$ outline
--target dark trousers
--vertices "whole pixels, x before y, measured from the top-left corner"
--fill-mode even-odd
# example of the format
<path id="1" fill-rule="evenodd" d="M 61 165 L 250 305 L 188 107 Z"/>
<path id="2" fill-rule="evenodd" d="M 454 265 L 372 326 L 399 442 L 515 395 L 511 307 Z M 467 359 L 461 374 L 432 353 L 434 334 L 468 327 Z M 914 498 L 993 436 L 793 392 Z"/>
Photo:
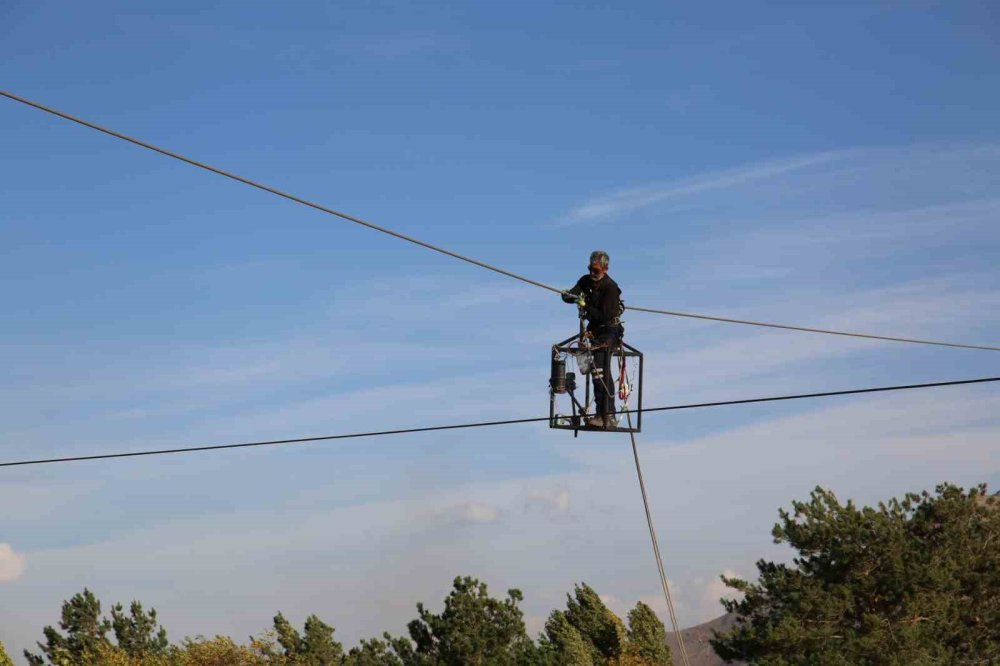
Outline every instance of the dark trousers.
<path id="1" fill-rule="evenodd" d="M 594 367 L 603 369 L 602 378 L 593 377 L 593 382 L 596 412 L 599 416 L 612 416 L 616 414 L 615 400 L 616 396 L 612 365 L 613 351 L 621 343 L 618 335 L 612 333 L 595 337 L 595 345 L 599 347 L 593 351 Z"/>

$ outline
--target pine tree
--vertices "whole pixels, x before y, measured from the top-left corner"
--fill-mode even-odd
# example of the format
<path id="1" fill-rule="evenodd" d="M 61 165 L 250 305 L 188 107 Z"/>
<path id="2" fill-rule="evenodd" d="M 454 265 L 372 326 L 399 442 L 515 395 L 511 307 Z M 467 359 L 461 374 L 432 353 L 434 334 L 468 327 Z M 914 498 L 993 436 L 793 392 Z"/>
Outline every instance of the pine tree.
<path id="1" fill-rule="evenodd" d="M 358 647 L 352 648 L 348 654 L 343 658 L 342 666 L 403 666 L 403 662 L 393 649 L 390 641 L 374 638 L 361 641 Z"/>
<path id="2" fill-rule="evenodd" d="M 672 666 L 673 662 L 666 640 L 666 628 L 660 619 L 650 607 L 642 602 L 638 602 L 628 615 L 628 644 L 626 652 L 631 661 L 648 666 Z"/>
<path id="3" fill-rule="evenodd" d="M 43 631 L 46 638 L 46 644 L 36 643 L 42 651 L 42 655 L 35 655 L 25 649 L 25 656 L 31 666 L 43 666 L 47 657 L 51 664 L 59 666 L 88 666 L 92 663 L 94 656 L 103 648 L 110 645 L 107 634 L 111 627 L 110 623 L 101 617 L 101 604 L 92 592 L 85 588 L 83 592 L 76 595 L 62 605 L 60 628 L 66 632 L 65 636 L 51 626 L 46 626 Z"/>
<path id="4" fill-rule="evenodd" d="M 550 615 L 545 625 L 545 632 L 542 644 L 542 651 L 545 656 L 544 662 L 563 666 L 596 666 L 599 662 L 595 662 L 593 647 L 568 620 L 565 612 L 556 609 Z"/>
<path id="5" fill-rule="evenodd" d="M 567 595 L 566 619 L 579 633 L 588 644 L 595 664 L 599 664 L 616 659 L 622 655 L 627 639 L 627 633 L 623 623 L 602 601 L 596 591 L 585 583 L 574 587 L 574 596 Z"/>
<path id="6" fill-rule="evenodd" d="M 273 624 L 279 645 L 284 649 L 284 655 L 290 663 L 305 666 L 328 666 L 340 663 L 343 656 L 343 645 L 333 639 L 335 629 L 331 626 L 326 624 L 315 615 L 311 615 L 305 620 L 304 635 L 300 634 L 280 612 L 274 617 Z"/>
<path id="7" fill-rule="evenodd" d="M 407 666 L 428 664 L 441 665 L 501 666 L 530 663 L 535 659 L 536 648 L 526 632 L 522 612 L 518 606 L 523 599 L 522 593 L 515 589 L 509 590 L 507 599 L 500 600 L 489 597 L 486 584 L 469 577 L 457 577 L 453 583 L 453 589 L 445 601 L 445 610 L 440 614 L 431 613 L 419 602 L 417 606 L 419 618 L 409 622 L 408 629 L 415 646 L 414 653 L 409 656 L 400 655 Z"/>
<path id="8" fill-rule="evenodd" d="M 792 565 L 758 561 L 759 582 L 722 578 L 727 585 L 743 593 L 743 600 L 723 602 L 726 610 L 737 615 L 735 627 L 711 640 L 716 652 L 725 659 L 777 665 L 834 664 L 975 664 L 1000 663 L 1000 500 L 988 496 L 984 485 L 967 492 L 948 483 L 937 487 L 936 494 L 907 494 L 903 499 L 859 509 L 851 502 L 842 505 L 831 492 L 817 487 L 809 502 L 794 502 L 792 513 L 782 510 L 773 534 L 776 543 L 787 543 L 799 552 Z"/>
<path id="9" fill-rule="evenodd" d="M 134 600 L 130 606 L 129 614 L 125 614 L 122 604 L 117 604 L 111 608 L 112 618 L 111 623 L 118 647 L 128 655 L 134 657 L 144 657 L 150 655 L 161 655 L 165 653 L 169 644 L 167 638 L 166 630 L 161 626 L 157 629 L 157 615 L 155 609 L 151 609 L 147 615 L 144 611 L 140 602 Z"/>

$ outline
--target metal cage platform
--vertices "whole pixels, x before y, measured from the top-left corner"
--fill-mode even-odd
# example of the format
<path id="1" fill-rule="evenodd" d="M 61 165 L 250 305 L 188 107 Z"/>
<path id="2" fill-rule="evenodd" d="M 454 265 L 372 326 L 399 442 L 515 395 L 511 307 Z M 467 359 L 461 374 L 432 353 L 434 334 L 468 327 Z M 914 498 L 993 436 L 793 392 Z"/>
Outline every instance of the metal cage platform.
<path id="1" fill-rule="evenodd" d="M 578 334 L 553 345 L 551 349 L 550 397 L 549 426 L 554 429 L 573 430 L 575 436 L 580 432 L 634 433 L 641 432 L 642 417 L 643 355 L 639 350 L 624 342 L 611 351 L 611 366 L 613 374 L 625 361 L 626 373 L 630 359 L 637 359 L 638 364 L 636 381 L 630 381 L 631 391 L 629 403 L 634 401 L 635 407 L 628 407 L 632 413 L 631 428 L 627 416 L 619 416 L 618 427 L 611 428 L 587 426 L 585 420 L 595 414 L 587 413 L 592 397 L 592 372 L 601 370 L 593 368 L 577 377 L 576 373 L 567 371 L 567 363 L 580 352 L 583 337 Z M 567 414 L 559 412 L 559 396 L 569 397 Z M 615 396 L 616 412 L 622 407 L 616 385 Z M 585 395 L 582 404 L 575 392 L 582 388 Z M 577 385 L 578 380 L 582 382 L 582 387 Z"/>

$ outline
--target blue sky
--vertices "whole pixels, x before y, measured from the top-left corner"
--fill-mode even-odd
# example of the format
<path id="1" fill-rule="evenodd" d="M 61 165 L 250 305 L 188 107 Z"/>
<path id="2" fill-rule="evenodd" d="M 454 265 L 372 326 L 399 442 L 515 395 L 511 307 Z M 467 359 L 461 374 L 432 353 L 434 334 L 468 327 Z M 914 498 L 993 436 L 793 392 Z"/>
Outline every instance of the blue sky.
<path id="1" fill-rule="evenodd" d="M 1 88 L 548 283 L 572 285 L 595 247 L 607 249 L 629 304 L 885 334 L 997 345 L 1000 230 L 1000 21 L 990 3 L 702 3 L 685 9 L 652 2 L 613 8 L 603 3 L 176 3 L 151 8 L 128 3 L 6 2 L 0 9 Z M 0 333 L 0 425 L 5 459 L 229 442 L 544 414 L 548 347 L 575 330 L 574 313 L 554 296 L 171 161 L 6 100 L 0 106 L 0 293 L 7 315 Z M 656 597 L 657 584 L 625 441 L 518 427 L 283 448 L 4 470 L 0 478 L 0 640 L 19 653 L 57 619 L 59 603 L 87 585 L 108 603 L 136 598 L 156 607 L 172 635 L 258 632 L 278 609 L 296 621 L 318 612 L 350 643 L 386 628 L 401 633 L 418 600 L 437 604 L 454 574 L 482 575 L 497 591 L 521 585 L 533 631 L 576 581 L 588 580 L 619 610 Z M 864 502 L 951 481 L 998 485 L 996 389 L 973 387 L 909 394 L 650 416 L 641 439 L 657 525 L 685 625 L 715 616 L 720 571 L 749 575 L 758 556 L 788 556 L 769 542 L 776 510 L 821 484 Z M 647 405 L 998 374 L 995 354 L 796 334 L 631 313 L 627 339 L 648 354 Z"/>

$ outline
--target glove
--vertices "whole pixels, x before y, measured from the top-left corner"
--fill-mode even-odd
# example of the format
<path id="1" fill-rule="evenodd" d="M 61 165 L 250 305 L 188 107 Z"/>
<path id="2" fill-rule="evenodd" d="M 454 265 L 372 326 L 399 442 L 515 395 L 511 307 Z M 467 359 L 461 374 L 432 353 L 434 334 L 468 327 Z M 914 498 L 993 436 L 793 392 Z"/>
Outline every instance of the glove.
<path id="1" fill-rule="evenodd" d="M 579 302 L 579 299 L 583 297 L 577 296 L 567 291 L 563 291 L 560 295 L 562 299 L 565 303 L 570 303 Z"/>

